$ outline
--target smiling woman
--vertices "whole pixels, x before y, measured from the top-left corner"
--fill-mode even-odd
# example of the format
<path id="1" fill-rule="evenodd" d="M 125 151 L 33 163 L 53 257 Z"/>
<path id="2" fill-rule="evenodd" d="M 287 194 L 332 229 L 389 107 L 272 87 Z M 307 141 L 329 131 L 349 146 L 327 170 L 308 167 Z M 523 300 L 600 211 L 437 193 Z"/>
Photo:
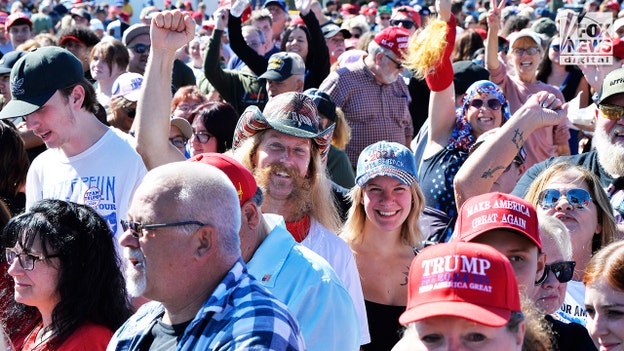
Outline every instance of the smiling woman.
<path id="1" fill-rule="evenodd" d="M 6 259 L 9 266 L 8 272 L 14 280 L 14 294 L 17 305 L 7 312 L 8 318 L 17 318 L 27 311 L 37 311 L 39 318 L 33 329 L 24 331 L 27 335 L 25 340 L 13 340 L 18 350 L 75 350 L 78 346 L 94 350 L 104 350 L 114 332 L 131 314 L 123 276 L 119 268 L 120 264 L 112 234 L 107 224 L 91 207 L 58 200 L 43 200 L 33 206 L 29 212 L 13 218 L 3 230 L 3 242 L 9 246 L 5 249 Z"/>
<path id="2" fill-rule="evenodd" d="M 388 350 L 398 341 L 400 326 L 397 318 L 404 310 L 404 305 L 407 298 L 407 271 L 417 249 L 421 248 L 423 238 L 419 228 L 418 221 L 424 207 L 424 198 L 416 180 L 416 173 L 414 157 L 410 150 L 401 144 L 382 141 L 371 145 L 364 149 L 358 160 L 356 180 L 357 184 L 350 193 L 352 204 L 346 223 L 340 235 L 347 243 L 353 252 L 360 275 L 367 313 L 371 343 L 362 346 L 363 350 Z"/>

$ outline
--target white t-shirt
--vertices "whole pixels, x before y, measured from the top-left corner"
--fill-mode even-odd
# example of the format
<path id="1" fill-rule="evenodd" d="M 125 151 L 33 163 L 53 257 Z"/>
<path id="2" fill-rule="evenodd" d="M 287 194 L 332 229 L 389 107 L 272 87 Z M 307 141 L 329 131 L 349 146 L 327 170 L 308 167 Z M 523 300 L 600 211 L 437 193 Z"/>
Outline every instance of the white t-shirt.
<path id="1" fill-rule="evenodd" d="M 567 284 L 567 289 L 565 299 L 563 305 L 554 313 L 554 317 L 566 323 L 574 322 L 586 326 L 587 318 L 587 312 L 584 306 L 585 287 L 582 282 L 570 280 Z"/>
<path id="2" fill-rule="evenodd" d="M 119 137 L 114 131 L 108 130 L 95 144 L 76 156 L 68 157 L 58 148 L 49 149 L 35 158 L 28 172 L 26 186 L 26 211 L 40 199 L 57 199 L 74 202 L 91 206 L 107 221 L 117 240 L 123 231 L 119 221 L 126 218 L 131 199 L 135 190 L 147 171 L 141 158 L 128 142 Z"/>

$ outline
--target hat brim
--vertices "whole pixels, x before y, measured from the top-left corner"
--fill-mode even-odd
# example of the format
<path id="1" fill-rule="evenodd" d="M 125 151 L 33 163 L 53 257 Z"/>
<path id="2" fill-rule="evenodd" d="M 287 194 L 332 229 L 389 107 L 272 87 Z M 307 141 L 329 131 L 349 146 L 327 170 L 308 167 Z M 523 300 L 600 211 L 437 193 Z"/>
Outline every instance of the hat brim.
<path id="1" fill-rule="evenodd" d="M 298 128 L 277 123 L 270 123 L 257 106 L 253 105 L 246 108 L 246 109 L 240 117 L 234 134 L 233 145 L 234 150 L 241 146 L 244 141 L 261 131 L 269 129 L 273 129 L 284 134 L 305 139 L 311 139 L 317 145 L 322 159 L 327 158 L 335 124 L 333 124 L 324 130 L 318 133 L 312 133 Z"/>
<path id="2" fill-rule="evenodd" d="M 399 169 L 398 168 L 385 165 L 379 165 L 372 169 L 367 171 L 360 177 L 356 178 L 356 182 L 359 187 L 363 187 L 371 180 L 378 177 L 384 176 L 391 177 L 399 181 L 405 185 L 410 186 L 416 182 L 416 177 L 409 173 Z"/>
<path id="3" fill-rule="evenodd" d="M 501 327 L 507 324 L 511 316 L 511 311 L 506 309 L 483 306 L 463 301 L 440 301 L 416 306 L 407 310 L 400 316 L 399 320 L 400 324 L 405 325 L 425 319 L 442 316 L 458 317 L 490 327 Z"/>
<path id="4" fill-rule="evenodd" d="M 527 232 L 521 231 L 516 227 L 509 224 L 503 223 L 497 223 L 496 225 L 484 228 L 470 233 L 465 235 L 460 233 L 459 237 L 462 242 L 470 242 L 475 239 L 481 235 L 493 230 L 506 230 L 522 236 L 523 237 L 528 239 L 534 244 L 541 250 L 542 245 L 533 237 Z"/>
<path id="5" fill-rule="evenodd" d="M 289 75 L 285 77 L 280 73 L 276 71 L 272 70 L 267 70 L 265 73 L 258 77 L 260 79 L 265 79 L 278 82 L 281 82 L 287 79 L 293 75 Z"/>
<path id="6" fill-rule="evenodd" d="M 13 69 L 6 67 L 0 67 L 0 75 L 3 74 L 7 74 L 11 73 L 11 70 Z"/>
<path id="7" fill-rule="evenodd" d="M 11 100 L 0 112 L 0 119 L 12 118 L 26 116 L 38 110 L 53 96 L 56 91 L 54 91 L 48 94 L 47 94 L 29 98 L 28 101 L 24 100 L 20 100 L 13 98 Z"/>
<path id="8" fill-rule="evenodd" d="M 188 121 L 182 118 L 178 117 L 172 117 L 170 121 L 171 126 L 174 126 L 178 128 L 182 133 L 185 138 L 189 139 L 192 137 L 193 131 L 192 127 Z"/>

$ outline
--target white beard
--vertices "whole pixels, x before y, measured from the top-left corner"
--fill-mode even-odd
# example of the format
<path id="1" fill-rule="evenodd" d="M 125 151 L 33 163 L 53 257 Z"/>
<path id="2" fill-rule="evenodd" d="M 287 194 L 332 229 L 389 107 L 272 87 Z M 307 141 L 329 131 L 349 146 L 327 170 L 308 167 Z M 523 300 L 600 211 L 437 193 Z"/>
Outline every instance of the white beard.
<path id="1" fill-rule="evenodd" d="M 139 260 L 141 264 L 139 267 L 133 266 L 130 264 L 127 265 L 126 272 L 127 279 L 126 282 L 126 286 L 129 294 L 134 297 L 138 297 L 143 295 L 146 289 L 145 259 L 142 253 L 137 249 L 125 248 L 126 252 L 126 257 L 128 257 Z"/>
<path id="2" fill-rule="evenodd" d="M 611 136 L 608 135 L 606 131 L 601 128 L 596 128 L 593 140 L 593 144 L 598 154 L 599 161 L 601 165 L 612 177 L 616 177 L 624 175 L 624 145 L 618 144 L 611 141 Z"/>

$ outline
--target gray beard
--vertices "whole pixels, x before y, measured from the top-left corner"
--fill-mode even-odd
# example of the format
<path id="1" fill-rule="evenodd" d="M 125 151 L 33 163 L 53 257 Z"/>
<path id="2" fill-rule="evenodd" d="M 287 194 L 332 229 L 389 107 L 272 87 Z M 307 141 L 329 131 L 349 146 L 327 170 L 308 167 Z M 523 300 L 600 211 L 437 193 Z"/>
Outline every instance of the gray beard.
<path id="1" fill-rule="evenodd" d="M 593 144 L 597 152 L 600 164 L 608 174 L 614 178 L 624 175 L 624 146 L 615 144 L 611 142 L 609 136 L 606 131 L 598 127 L 594 133 Z"/>

